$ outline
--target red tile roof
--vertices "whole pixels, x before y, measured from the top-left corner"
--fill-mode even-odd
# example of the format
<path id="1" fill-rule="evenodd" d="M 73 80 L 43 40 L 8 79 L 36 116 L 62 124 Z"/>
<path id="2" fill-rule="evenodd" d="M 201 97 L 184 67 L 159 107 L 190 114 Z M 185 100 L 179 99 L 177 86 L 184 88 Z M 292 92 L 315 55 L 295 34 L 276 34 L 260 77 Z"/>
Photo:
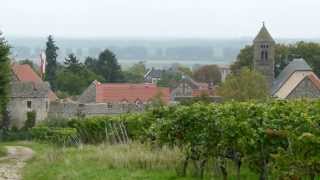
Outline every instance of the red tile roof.
<path id="1" fill-rule="evenodd" d="M 42 80 L 33 70 L 28 64 L 22 64 L 24 65 L 18 64 L 13 64 L 11 68 L 14 74 L 18 80 L 18 81 L 25 82 L 41 83 L 43 82 Z M 50 90 L 48 97 L 50 101 L 54 101 L 54 100 L 58 99 L 54 92 L 53 92 Z"/>
<path id="2" fill-rule="evenodd" d="M 318 77 L 314 74 L 313 73 L 309 75 L 308 76 L 308 77 L 319 90 L 320 90 L 320 81 Z"/>
<path id="3" fill-rule="evenodd" d="M 160 88 L 155 85 L 151 84 L 139 84 L 117 83 L 108 83 L 106 84 L 96 83 L 96 102 L 98 103 L 113 102 L 121 102 L 126 101 L 130 103 L 134 103 L 138 100 L 144 103 L 150 101 L 154 97 L 161 93 L 162 100 L 167 104 L 170 100 L 170 92 L 169 88 Z"/>
<path id="4" fill-rule="evenodd" d="M 12 70 L 18 79 L 19 81 L 26 82 L 31 82 L 38 83 L 42 82 L 41 78 L 35 73 L 29 65 L 25 64 L 22 65 L 18 64 L 13 64 L 12 66 Z"/>

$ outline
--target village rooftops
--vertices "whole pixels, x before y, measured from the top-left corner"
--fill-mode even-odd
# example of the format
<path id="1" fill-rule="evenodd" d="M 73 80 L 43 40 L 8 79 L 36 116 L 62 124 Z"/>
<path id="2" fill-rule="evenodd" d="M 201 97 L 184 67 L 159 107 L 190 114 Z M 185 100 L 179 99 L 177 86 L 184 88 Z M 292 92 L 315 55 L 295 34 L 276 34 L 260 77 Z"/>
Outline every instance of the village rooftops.
<path id="1" fill-rule="evenodd" d="M 42 87 L 39 89 L 43 89 L 43 87 L 47 87 L 49 89 L 47 93 L 48 93 L 48 97 L 50 101 L 54 101 L 54 100 L 58 99 L 56 95 L 50 89 L 50 87 L 48 83 L 43 82 L 41 78 L 37 75 L 29 65 L 25 64 L 22 64 L 24 65 L 14 63 L 11 67 L 13 74 L 14 77 L 12 78 L 17 82 L 14 82 L 16 86 L 23 87 L 28 89 L 29 86 L 25 85 L 28 83 L 31 84 L 29 83 L 33 84 L 33 87 Z M 24 83 L 20 85 L 19 85 L 16 83 L 19 82 Z M 16 93 L 15 93 L 16 95 L 18 94 Z"/>
<path id="2" fill-rule="evenodd" d="M 141 84 L 119 83 L 101 83 L 95 80 L 88 88 L 80 97 L 79 100 L 80 102 L 103 103 L 147 103 L 152 101 L 155 97 L 159 96 L 165 103 L 169 103 L 170 99 L 170 92 L 169 88 L 160 88 L 153 84 Z M 88 100 L 87 97 L 93 95 L 93 97 Z"/>
<path id="3" fill-rule="evenodd" d="M 290 77 L 294 72 L 299 71 L 312 71 L 312 68 L 306 63 L 304 59 L 294 59 L 284 68 L 278 76 L 273 83 L 272 92 L 272 94 L 275 94 L 282 86 Z"/>

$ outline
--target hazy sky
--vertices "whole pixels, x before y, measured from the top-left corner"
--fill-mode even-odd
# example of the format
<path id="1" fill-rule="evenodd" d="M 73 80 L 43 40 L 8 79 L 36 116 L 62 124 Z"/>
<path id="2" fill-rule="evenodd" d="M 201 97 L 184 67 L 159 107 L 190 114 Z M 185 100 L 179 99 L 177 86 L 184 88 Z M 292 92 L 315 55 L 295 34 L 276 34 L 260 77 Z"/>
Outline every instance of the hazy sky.
<path id="1" fill-rule="evenodd" d="M 266 21 L 266 25 L 275 38 L 320 38 L 320 0 L 49 0 L 0 0 L 0 29 L 7 35 L 36 36 L 45 36 L 49 34 L 62 37 L 178 37 L 201 38 L 226 38 L 251 37 L 255 35 L 260 27 L 262 21 Z"/>

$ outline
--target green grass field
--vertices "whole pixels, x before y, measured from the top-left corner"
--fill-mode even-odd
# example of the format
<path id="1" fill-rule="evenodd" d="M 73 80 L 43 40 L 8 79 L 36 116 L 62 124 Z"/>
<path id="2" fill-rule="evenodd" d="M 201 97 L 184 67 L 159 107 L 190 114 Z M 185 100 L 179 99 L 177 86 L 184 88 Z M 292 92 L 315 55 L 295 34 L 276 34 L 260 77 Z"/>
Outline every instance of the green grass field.
<path id="1" fill-rule="evenodd" d="M 7 150 L 4 146 L 0 146 L 0 157 L 2 157 L 6 155 L 7 154 Z"/>
<path id="2" fill-rule="evenodd" d="M 181 162 L 182 154 L 178 149 L 172 149 L 166 148 L 154 150 L 148 146 L 134 143 L 130 145 L 102 145 L 92 146 L 86 145 L 75 148 L 60 148 L 45 144 L 41 144 L 32 142 L 12 142 L 7 145 L 18 145 L 30 147 L 36 152 L 35 157 L 29 161 L 23 171 L 23 179 L 28 180 L 88 180 L 86 179 L 95 180 L 105 179 L 116 180 L 189 180 L 196 179 L 192 177 L 191 169 L 187 177 L 178 177 L 176 170 Z M 243 170 L 242 179 L 257 179 L 257 176 L 244 168 Z M 214 178 L 211 176 L 204 179 L 221 179 L 221 177 Z M 234 179 L 234 177 L 230 177 L 230 179 Z"/>

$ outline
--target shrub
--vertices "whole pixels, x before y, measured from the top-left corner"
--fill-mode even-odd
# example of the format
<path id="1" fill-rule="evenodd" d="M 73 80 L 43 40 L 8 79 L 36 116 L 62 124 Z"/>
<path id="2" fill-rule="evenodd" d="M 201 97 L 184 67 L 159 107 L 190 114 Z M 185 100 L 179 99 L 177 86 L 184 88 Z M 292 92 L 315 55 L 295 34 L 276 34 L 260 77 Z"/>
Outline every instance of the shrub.
<path id="1" fill-rule="evenodd" d="M 27 130 L 33 128 L 35 126 L 36 122 L 36 111 L 30 111 L 32 112 L 27 112 L 27 120 L 25 122 L 23 129 Z"/>
<path id="2" fill-rule="evenodd" d="M 31 129 L 31 134 L 33 139 L 35 140 L 47 142 L 59 145 L 69 146 L 78 144 L 79 142 L 77 135 L 77 130 L 73 128 L 52 128 L 41 126 L 40 127 L 36 127 Z"/>

